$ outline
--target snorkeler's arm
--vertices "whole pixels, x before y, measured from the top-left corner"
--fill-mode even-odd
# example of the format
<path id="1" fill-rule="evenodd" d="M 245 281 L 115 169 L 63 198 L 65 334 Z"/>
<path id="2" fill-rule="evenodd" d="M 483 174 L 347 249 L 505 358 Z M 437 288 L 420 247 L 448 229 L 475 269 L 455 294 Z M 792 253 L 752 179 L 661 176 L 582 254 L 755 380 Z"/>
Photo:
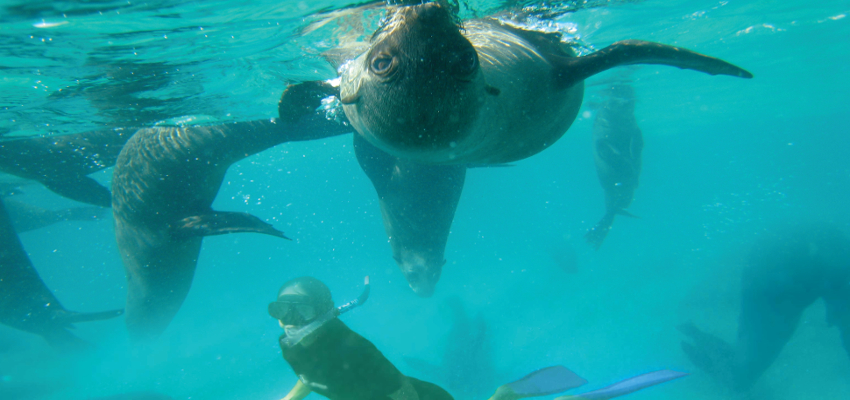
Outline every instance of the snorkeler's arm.
<path id="1" fill-rule="evenodd" d="M 295 385 L 290 391 L 282 400 L 301 400 L 311 393 L 311 390 L 309 386 L 305 384 L 299 379 Z"/>

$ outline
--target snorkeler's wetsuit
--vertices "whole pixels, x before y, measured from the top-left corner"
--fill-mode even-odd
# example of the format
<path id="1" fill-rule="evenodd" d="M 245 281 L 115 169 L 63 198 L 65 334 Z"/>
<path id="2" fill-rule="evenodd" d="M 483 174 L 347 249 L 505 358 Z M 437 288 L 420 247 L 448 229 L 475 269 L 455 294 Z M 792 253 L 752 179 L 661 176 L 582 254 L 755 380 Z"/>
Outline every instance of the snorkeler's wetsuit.
<path id="1" fill-rule="evenodd" d="M 285 346 L 285 334 L 280 337 L 280 344 L 284 358 L 303 382 L 313 391 L 333 400 L 389 400 L 391 395 L 402 387 L 405 377 L 372 343 L 347 327 L 341 320 L 333 319 L 314 332 L 315 340 L 306 347 L 300 344 L 290 347 Z M 407 377 L 421 400 L 454 400 L 448 392 L 434 384 Z"/>

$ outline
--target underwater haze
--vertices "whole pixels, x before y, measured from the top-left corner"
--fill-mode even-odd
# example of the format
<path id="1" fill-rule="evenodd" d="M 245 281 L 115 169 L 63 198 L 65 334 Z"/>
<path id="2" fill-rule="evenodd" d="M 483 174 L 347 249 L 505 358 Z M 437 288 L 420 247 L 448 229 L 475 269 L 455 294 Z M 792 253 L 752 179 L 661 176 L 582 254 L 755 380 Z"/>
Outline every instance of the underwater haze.
<path id="1" fill-rule="evenodd" d="M 561 140 L 541 153 L 507 167 L 470 169 L 448 240 L 443 271 L 433 298 L 414 295 L 393 259 L 375 190 L 355 159 L 351 135 L 280 145 L 231 165 L 212 208 L 248 212 L 282 230 L 292 241 L 251 233 L 205 237 L 191 290 L 173 321 L 155 343 L 143 346 L 130 343 L 123 317 L 77 324 L 72 333 L 97 347 L 89 353 L 68 355 L 54 350 L 41 337 L 0 325 L 0 398 L 85 400 L 135 392 L 159 393 L 177 399 L 281 399 L 298 379 L 281 355 L 277 337 L 284 332 L 266 310 L 284 281 L 309 274 L 329 285 L 338 306 L 359 296 L 365 275 L 372 279 L 369 302 L 339 318 L 373 343 L 406 375 L 443 385 L 460 400 L 469 395 L 487 399 L 497 386 L 549 365 L 564 365 L 589 381 L 589 390 L 659 368 L 690 372 L 688 377 L 628 395 L 630 399 L 850 399 L 850 361 L 820 299 L 805 311 L 794 334 L 777 359 L 749 391 L 737 394 L 711 378 L 684 355 L 678 326 L 689 321 L 730 342 L 737 336 L 743 255 L 759 229 L 788 222 L 827 221 L 850 233 L 850 137 L 847 126 L 850 85 L 850 2 L 651 0 L 647 1 L 546 2 L 557 22 L 588 52 L 628 38 L 679 46 L 728 61 L 753 73 L 749 80 L 652 65 L 617 68 L 589 78 L 579 117 Z M 278 101 L 286 84 L 334 78 L 337 72 L 321 57 L 347 34 L 343 23 L 313 24 L 352 4 L 345 0 L 297 1 L 0 1 L 0 140 L 79 133 L 109 127 L 210 124 L 276 118 Z M 43 281 L 68 310 L 92 312 L 125 307 L 127 282 L 110 215 L 96 222 L 67 221 L 20 234 L 21 241 Z M 585 243 L 584 235 L 606 211 L 592 153 L 593 124 L 606 82 L 626 79 L 635 90 L 635 117 L 645 140 L 640 185 L 628 210 L 639 218 L 619 217 L 599 250 Z M 82 206 L 32 183 L 14 197 L 49 209 Z M 488 354 L 463 366 L 441 364 L 447 348 L 464 348 L 450 341 L 467 337 Z M 460 17 L 481 17 L 531 2 L 462 0 Z M 459 302 L 468 317 L 486 322 L 486 335 L 455 335 L 452 305 Z M 412 357 L 451 371 L 452 379 L 415 368 Z M 359 16 L 368 33 L 379 25 L 379 11 Z M 108 187 L 112 168 L 91 176 Z M 494 381 L 490 390 L 475 384 Z"/>

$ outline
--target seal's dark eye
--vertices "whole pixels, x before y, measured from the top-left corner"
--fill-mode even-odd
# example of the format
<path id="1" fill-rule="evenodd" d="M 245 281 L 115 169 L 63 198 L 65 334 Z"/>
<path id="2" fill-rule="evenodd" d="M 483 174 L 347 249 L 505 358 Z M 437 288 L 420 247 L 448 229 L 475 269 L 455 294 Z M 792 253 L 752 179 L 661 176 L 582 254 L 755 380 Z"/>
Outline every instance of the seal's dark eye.
<path id="1" fill-rule="evenodd" d="M 392 56 L 385 54 L 381 54 L 372 59 L 370 64 L 370 68 L 374 74 L 383 75 L 391 71 L 393 64 L 394 59 Z"/>
<path id="2" fill-rule="evenodd" d="M 478 66 L 478 60 L 477 53 L 473 50 L 458 53 L 454 61 L 454 68 L 455 72 L 462 75 L 466 75 L 470 74 L 474 72 Z"/>

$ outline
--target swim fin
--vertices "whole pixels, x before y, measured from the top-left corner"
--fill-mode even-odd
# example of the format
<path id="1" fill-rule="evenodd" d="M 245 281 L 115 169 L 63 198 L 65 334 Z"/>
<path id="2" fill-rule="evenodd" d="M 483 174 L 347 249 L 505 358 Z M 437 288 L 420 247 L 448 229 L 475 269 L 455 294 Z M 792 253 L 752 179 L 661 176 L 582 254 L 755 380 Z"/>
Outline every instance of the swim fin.
<path id="1" fill-rule="evenodd" d="M 669 370 L 659 370 L 630 378 L 616 383 L 601 389 L 575 395 L 571 395 L 556 397 L 555 400 L 605 400 L 624 395 L 652 386 L 688 375 L 687 373 Z"/>
<path id="2" fill-rule="evenodd" d="M 527 397 L 543 396 L 558 393 L 584 385 L 587 381 L 565 367 L 561 366 L 552 366 L 535 371 L 516 381 L 500 386 L 489 400 L 514 400 Z"/>

